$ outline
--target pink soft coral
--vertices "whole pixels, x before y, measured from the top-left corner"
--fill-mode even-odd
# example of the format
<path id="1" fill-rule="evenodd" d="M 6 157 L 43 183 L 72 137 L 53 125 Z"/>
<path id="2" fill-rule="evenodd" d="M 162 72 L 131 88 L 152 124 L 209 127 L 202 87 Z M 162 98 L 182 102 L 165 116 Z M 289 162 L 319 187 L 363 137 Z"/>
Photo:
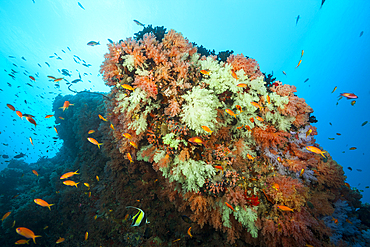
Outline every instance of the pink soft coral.
<path id="1" fill-rule="evenodd" d="M 135 82 L 132 84 L 142 89 L 147 92 L 148 96 L 149 97 L 153 97 L 155 100 L 158 93 L 157 86 L 154 81 L 150 77 L 146 76 L 138 76 L 138 74 L 135 78 Z"/>
<path id="2" fill-rule="evenodd" d="M 235 71 L 242 69 L 248 77 L 252 80 L 262 75 L 262 73 L 259 68 L 259 66 L 256 60 L 243 56 L 243 54 L 242 54 L 235 55 L 231 55 L 227 58 L 227 62 L 232 66 Z"/>

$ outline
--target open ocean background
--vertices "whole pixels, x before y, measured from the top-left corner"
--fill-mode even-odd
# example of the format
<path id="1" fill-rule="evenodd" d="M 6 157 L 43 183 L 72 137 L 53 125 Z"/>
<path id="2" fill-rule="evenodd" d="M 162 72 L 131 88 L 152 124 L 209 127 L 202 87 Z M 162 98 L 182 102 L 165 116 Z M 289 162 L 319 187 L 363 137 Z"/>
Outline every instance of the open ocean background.
<path id="1" fill-rule="evenodd" d="M 20 1 L 0 1 L 1 26 L 0 61 L 1 70 L 0 75 L 0 170 L 6 168 L 8 160 L 21 153 L 26 154 L 25 162 L 35 162 L 41 157 L 53 157 L 63 144 L 58 138 L 53 128 L 46 128 L 54 125 L 54 118 L 44 119 L 45 115 L 52 114 L 52 104 L 56 96 L 71 94 L 64 80 L 56 87 L 46 76 L 65 77 L 69 82 L 81 76 L 82 80 L 70 88 L 77 91 L 86 90 L 108 92 L 109 88 L 104 83 L 99 73 L 107 48 L 108 39 L 116 41 L 132 36 L 143 28 L 133 23 L 134 18 L 147 25 L 163 26 L 180 32 L 191 41 L 217 52 L 228 50 L 256 59 L 262 72 L 271 73 L 282 83 L 297 86 L 297 96 L 304 98 L 313 109 L 318 133 L 316 137 L 317 143 L 342 165 L 350 185 L 364 191 L 362 202 L 370 202 L 369 176 L 370 172 L 370 123 L 362 126 L 365 121 L 370 121 L 369 103 L 370 99 L 369 75 L 370 63 L 370 0 L 326 0 L 321 9 L 321 0 L 200 1 L 157 1 L 81 0 L 82 9 L 76 0 L 24 0 Z M 11 104 L 23 113 L 33 114 L 38 125 L 33 132 L 31 124 L 21 119 L 7 107 L 7 103 Z M 358 97 L 355 104 L 344 98 L 338 101 L 340 93 L 355 93 Z M 90 41 L 99 41 L 101 45 L 91 47 L 86 45 Z M 301 50 L 305 50 L 300 66 L 295 70 L 301 55 Z M 62 69 L 67 69 L 71 77 L 62 75 Z M 36 78 L 35 83 L 29 79 L 30 75 Z M 29 142 L 29 137 L 33 138 L 34 146 Z M 85 61 L 85 66 L 77 57 Z M 358 148 L 350 151 L 351 146 Z M 10 75 L 14 71 L 14 80 Z"/>

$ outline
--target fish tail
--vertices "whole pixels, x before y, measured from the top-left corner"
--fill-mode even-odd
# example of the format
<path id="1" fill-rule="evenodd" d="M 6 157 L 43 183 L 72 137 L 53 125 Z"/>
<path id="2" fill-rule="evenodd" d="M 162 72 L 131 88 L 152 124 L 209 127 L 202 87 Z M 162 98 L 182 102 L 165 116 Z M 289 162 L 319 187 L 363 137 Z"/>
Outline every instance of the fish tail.
<path id="1" fill-rule="evenodd" d="M 55 204 L 50 204 L 48 207 L 51 212 L 51 208 L 49 208 Z"/>
<path id="2" fill-rule="evenodd" d="M 321 155 L 325 158 L 327 157 L 323 154 L 328 152 L 324 151 L 320 153 L 322 154 Z"/>
<path id="3" fill-rule="evenodd" d="M 103 143 L 98 143 L 98 147 L 100 150 L 100 145 L 103 145 Z"/>
<path id="4" fill-rule="evenodd" d="M 41 235 L 37 235 L 33 237 L 33 242 L 36 244 L 35 238 L 39 237 L 43 237 Z"/>
<path id="5" fill-rule="evenodd" d="M 75 174 L 80 174 L 78 173 L 77 173 L 79 169 L 75 171 Z"/>
<path id="6" fill-rule="evenodd" d="M 76 188 L 78 188 L 78 186 L 77 185 L 81 182 L 79 182 L 75 184 Z"/>

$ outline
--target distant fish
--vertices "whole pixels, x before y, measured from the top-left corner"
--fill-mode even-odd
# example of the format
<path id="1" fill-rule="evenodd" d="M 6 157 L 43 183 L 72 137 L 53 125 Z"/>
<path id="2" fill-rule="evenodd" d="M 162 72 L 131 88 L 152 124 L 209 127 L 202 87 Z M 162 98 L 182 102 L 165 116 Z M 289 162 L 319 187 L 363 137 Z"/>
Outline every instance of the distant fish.
<path id="1" fill-rule="evenodd" d="M 80 2 L 78 2 L 78 5 L 84 10 L 85 10 L 83 6 L 82 6 Z"/>
<path id="2" fill-rule="evenodd" d="M 22 56 L 21 58 L 25 61 L 27 60 Z"/>
<path id="3" fill-rule="evenodd" d="M 369 121 L 364 121 L 366 122 L 363 122 L 361 126 L 365 126 L 368 122 Z"/>
<path id="4" fill-rule="evenodd" d="M 142 26 L 144 27 L 145 25 L 140 22 L 136 20 L 133 20 L 137 25 Z"/>
<path id="5" fill-rule="evenodd" d="M 46 61 L 45 63 L 49 68 L 50 66 Z"/>
<path id="6" fill-rule="evenodd" d="M 364 32 L 365 31 L 361 31 L 359 37 L 363 37 L 362 36 Z"/>
<path id="7" fill-rule="evenodd" d="M 99 42 L 91 41 L 86 44 L 90 46 L 100 45 L 100 43 Z"/>
<path id="8" fill-rule="evenodd" d="M 296 21 L 296 26 L 300 18 L 300 15 L 298 15 Z"/>
<path id="9" fill-rule="evenodd" d="M 321 7 L 320 7 L 321 9 L 326 0 L 322 0 Z"/>
<path id="10" fill-rule="evenodd" d="M 22 153 L 19 154 L 14 156 L 13 158 L 17 158 L 15 159 L 21 158 L 27 155 L 24 154 Z"/>
<path id="11" fill-rule="evenodd" d="M 110 39 L 107 40 L 112 44 L 113 44 L 113 41 Z"/>
<path id="12" fill-rule="evenodd" d="M 308 77 L 304 82 L 304 83 L 308 81 L 309 79 Z"/>

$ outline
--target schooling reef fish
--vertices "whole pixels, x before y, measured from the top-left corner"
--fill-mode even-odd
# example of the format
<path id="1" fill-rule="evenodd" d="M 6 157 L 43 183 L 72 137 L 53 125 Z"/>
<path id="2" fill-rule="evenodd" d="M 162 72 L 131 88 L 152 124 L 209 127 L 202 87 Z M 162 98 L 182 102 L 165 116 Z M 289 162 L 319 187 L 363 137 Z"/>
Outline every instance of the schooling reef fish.
<path id="1" fill-rule="evenodd" d="M 16 232 L 20 235 L 25 237 L 29 239 L 32 238 L 34 243 L 36 244 L 35 238 L 40 237 L 42 236 L 39 235 L 35 235 L 34 232 L 27 228 L 23 227 L 18 227 L 16 230 Z"/>
<path id="2" fill-rule="evenodd" d="M 100 45 L 100 43 L 95 41 L 91 41 L 86 44 L 90 46 Z"/>

